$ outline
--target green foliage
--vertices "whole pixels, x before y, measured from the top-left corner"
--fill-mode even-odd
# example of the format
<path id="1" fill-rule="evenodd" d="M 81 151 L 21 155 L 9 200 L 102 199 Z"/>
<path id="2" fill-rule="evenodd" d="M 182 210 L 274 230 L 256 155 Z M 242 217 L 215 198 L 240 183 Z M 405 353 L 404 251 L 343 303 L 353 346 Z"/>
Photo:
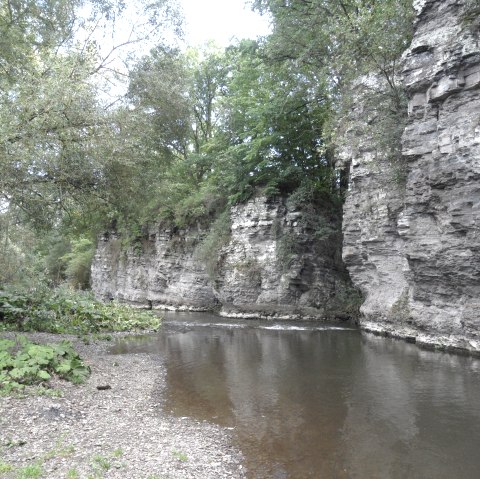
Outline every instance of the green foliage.
<path id="1" fill-rule="evenodd" d="M 4 474 L 10 472 L 14 469 L 13 466 L 7 463 L 0 459 L 0 474 Z"/>
<path id="2" fill-rule="evenodd" d="M 338 118 L 347 115 L 358 100 L 351 92 L 362 75 L 369 75 L 378 79 L 377 85 L 365 95 L 365 101 L 373 105 L 377 113 L 375 120 L 366 119 L 365 131 L 357 132 L 357 136 L 376 147 L 383 158 L 393 164 L 396 182 L 401 182 L 405 175 L 400 142 L 407 116 L 406 99 L 399 77 L 400 56 L 409 45 L 413 32 L 414 9 L 411 0 L 388 0 L 377 2 L 366 0 L 348 0 L 340 2 L 333 0 L 315 0 L 307 2 L 296 0 L 286 3 L 280 0 L 254 0 L 254 6 L 261 11 L 268 11 L 273 17 L 274 29 L 266 47 L 269 57 L 278 62 L 284 62 L 291 65 L 298 71 L 303 71 L 306 78 L 313 78 L 314 84 L 324 83 L 323 93 L 331 103 L 332 108 L 325 122 L 324 140 L 328 144 L 337 142 Z"/>
<path id="3" fill-rule="evenodd" d="M 38 236 L 25 224 L 10 211 L 0 212 L 0 284 L 16 284 L 22 286 L 29 286 L 35 277 L 35 281 L 44 279 L 45 273 L 45 267 L 42 259 L 42 255 L 37 251 L 38 241 Z"/>
<path id="4" fill-rule="evenodd" d="M 77 469 L 76 468 L 72 468 L 67 471 L 67 478 L 70 479 L 77 479 L 80 477 Z"/>
<path id="5" fill-rule="evenodd" d="M 361 316 L 360 311 L 360 307 L 363 303 L 365 299 L 360 291 L 352 287 L 348 287 L 338 288 L 337 289 L 335 296 L 331 297 L 326 305 L 326 311 L 329 316 L 341 319 L 349 319 L 358 320 Z"/>
<path id="6" fill-rule="evenodd" d="M 38 464 L 31 464 L 17 470 L 17 478 L 20 479 L 37 479 L 41 477 L 44 473 L 44 471 L 42 465 Z"/>
<path id="7" fill-rule="evenodd" d="M 13 390 L 22 388 L 26 385 L 33 385 L 47 382 L 54 375 L 77 384 L 84 382 L 90 374 L 90 368 L 86 366 L 68 341 L 63 341 L 59 343 L 50 345 L 41 345 L 30 342 L 25 337 L 21 336 L 14 340 L 0 339 L 0 389 L 7 393 Z"/>
<path id="8" fill-rule="evenodd" d="M 172 453 L 173 456 L 177 459 L 182 462 L 184 462 L 188 461 L 188 456 L 184 452 L 173 450 Z"/>
<path id="9" fill-rule="evenodd" d="M 125 245 L 138 245 L 149 224 L 161 221 L 177 228 L 213 225 L 196 252 L 214 278 L 222 262 L 218 255 L 228 238 L 229 224 L 222 212 L 230 205 L 241 202 L 260 192 L 269 197 L 292 194 L 292 203 L 309 189 L 321 194 L 324 205 L 336 205 L 340 187 L 334 173 L 334 157 L 331 147 L 333 118 L 349 108 L 348 88 L 359 75 L 372 72 L 382 76 L 387 87 L 371 97 L 382 109 L 368 134 L 395 164 L 398 179 L 403 174 L 398 145 L 404 119 L 405 99 L 396 77 L 399 53 L 407 46 L 412 30 L 412 0 L 348 0 L 340 2 L 333 0 L 253 0 L 255 8 L 271 13 L 274 26 L 272 35 L 261 41 L 240 41 L 223 51 L 212 46 L 184 52 L 161 43 L 131 67 L 127 96 L 110 109 L 99 87 L 114 79 L 107 58 L 102 58 L 92 32 L 82 44 L 73 32 L 94 30 L 122 14 L 126 3 L 106 0 L 44 0 L 40 9 L 34 0 L 20 0 L 0 7 L 0 92 L 0 282 L 25 286 L 47 280 L 56 285 L 65 279 L 76 288 L 87 289 L 95 235 L 104 230 L 117 230 Z M 86 330 L 111 324 L 110 316 L 98 306 L 84 308 L 82 314 L 70 313 L 66 301 L 54 297 L 16 307 L 31 309 L 15 316 L 8 306 L 3 314 L 21 327 Z M 320 243 L 334 242 L 336 206 L 329 217 L 315 220 L 315 208 L 304 203 L 306 227 L 315 230 Z M 170 6 L 169 0 L 142 1 L 153 29 L 158 28 Z M 295 253 L 293 242 L 284 237 L 281 256 L 288 259 Z M 81 6 L 90 12 L 88 19 L 79 16 Z M 474 13 L 479 0 L 469 0 Z"/>
<path id="10" fill-rule="evenodd" d="M 324 251 L 326 246 L 330 247 L 333 252 L 337 245 L 342 241 L 340 228 L 342 215 L 342 201 L 341 197 L 332 195 L 319 184 L 310 182 L 306 182 L 292 193 L 289 197 L 286 204 L 289 211 L 301 211 L 301 216 L 299 222 L 304 227 L 307 232 L 313 232 L 316 241 L 316 245 Z"/>
<path id="11" fill-rule="evenodd" d="M 101 455 L 95 455 L 93 459 L 92 466 L 94 470 L 107 471 L 111 468 L 111 464 L 109 459 Z"/>
<path id="12" fill-rule="evenodd" d="M 262 12 L 268 11 L 272 15 L 275 28 L 269 42 L 270 53 L 273 57 L 301 63 L 317 73 L 330 79 L 331 86 L 344 84 L 362 74 L 381 72 L 394 87 L 396 69 L 399 57 L 408 45 L 413 31 L 414 10 L 411 0 L 386 0 L 379 2 L 372 2 L 368 0 L 347 0 L 339 2 L 335 0 L 318 0 L 308 1 L 296 0 L 286 3 L 282 0 L 254 0 L 253 5 Z"/>
<path id="13" fill-rule="evenodd" d="M 136 310 L 130 307 L 114 302 L 106 304 L 95 300 L 91 293 L 74 291 L 63 288 L 53 290 L 45 289 L 23 293 L 8 291 L 0 291 L 0 328 L 27 331 L 42 331 L 56 333 L 86 334 L 110 331 L 125 331 L 145 329 L 156 330 L 160 325 L 160 318 L 150 312 Z"/>
<path id="14" fill-rule="evenodd" d="M 112 456 L 115 458 L 119 458 L 122 457 L 124 453 L 122 449 L 121 448 L 117 448 L 112 452 Z"/>
<path id="15" fill-rule="evenodd" d="M 160 220 L 181 228 L 196 224 L 209 224 L 230 204 L 248 199 L 260 186 L 268 196 L 291 192 L 307 179 L 312 179 L 324 185 L 327 190 L 336 189 L 332 177 L 332 163 L 325 147 L 322 131 L 330 106 L 322 92 L 325 85 L 317 83 L 290 65 L 265 62 L 263 48 L 257 42 L 243 41 L 222 52 L 211 46 L 200 51 L 190 50 L 183 54 L 174 49 L 155 48 L 133 68 L 129 94 L 132 106 L 118 117 L 122 148 L 116 153 L 125 156 L 120 162 L 121 175 L 109 201 L 117 206 L 113 214 L 117 231 L 123 236 L 134 238 L 141 225 Z M 127 157 L 136 159 L 126 171 Z M 113 166 L 109 174 L 118 170 Z M 126 129 L 121 123 L 130 125 Z"/>
<path id="16" fill-rule="evenodd" d="M 0 165 L 2 172 L 0 190 L 11 208 L 18 208 L 37 226 L 48 227 L 56 223 L 64 214 L 103 203 L 101 188 L 104 180 L 105 154 L 111 151 L 116 132 L 112 129 L 106 103 L 100 97 L 99 87 L 112 80 L 111 69 L 108 63 L 113 52 L 105 53 L 95 38 L 100 28 L 113 29 L 114 19 L 120 17 L 127 4 L 122 1 L 98 0 L 45 0 L 40 3 L 34 0 L 4 1 L 0 9 L 0 66 L 2 73 L 0 81 Z M 136 2 L 136 7 L 143 12 L 151 32 L 156 31 L 165 17 L 168 4 L 166 0 L 142 1 Z M 130 45 L 141 40 L 143 33 L 135 36 L 133 30 Z M 169 13 L 174 16 L 172 8 Z"/>
<path id="17" fill-rule="evenodd" d="M 278 242 L 276 250 L 276 256 L 277 262 L 280 266 L 283 273 L 287 272 L 291 266 L 293 262 L 301 251 L 296 235 L 289 233 L 281 236 Z"/>
<path id="18" fill-rule="evenodd" d="M 91 265 L 95 251 L 95 244 L 88 238 L 83 237 L 71 242 L 71 251 L 62 256 L 61 260 L 65 261 L 66 265 L 65 274 L 71 286 L 80 289 L 85 289 L 89 286 L 90 280 L 90 273 Z"/>

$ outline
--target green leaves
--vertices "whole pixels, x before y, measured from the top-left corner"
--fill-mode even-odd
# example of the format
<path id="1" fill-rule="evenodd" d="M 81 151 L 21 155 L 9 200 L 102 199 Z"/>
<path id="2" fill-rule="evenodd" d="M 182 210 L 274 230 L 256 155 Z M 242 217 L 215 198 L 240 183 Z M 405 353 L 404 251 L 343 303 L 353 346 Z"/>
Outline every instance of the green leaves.
<path id="1" fill-rule="evenodd" d="M 137 310 L 126 305 L 122 305 L 114 302 L 106 304 L 95 300 L 90 293 L 73 291 L 63 288 L 55 290 L 47 289 L 23 294 L 9 291 L 0 291 L 0 328 L 29 331 L 43 331 L 55 333 L 87 334 L 105 331 L 128 331 L 141 329 L 158 330 L 162 319 L 150 312 Z M 51 361 L 51 349 L 31 345 L 32 355 L 36 357 L 37 361 Z M 54 353 L 61 356 L 72 354 L 71 345 L 67 342 L 62 342 L 54 347 Z M 25 353 L 30 354 L 28 348 Z M 12 303 L 18 307 L 13 308 Z"/>
<path id="2" fill-rule="evenodd" d="M 78 384 L 84 382 L 90 374 L 90 368 L 86 366 L 68 341 L 63 341 L 59 344 L 45 345 L 36 344 L 29 341 L 24 337 L 20 336 L 16 341 L 0 339 L 0 390 L 9 391 L 22 388 L 26 385 L 31 385 L 43 383 L 51 379 L 54 375 Z"/>

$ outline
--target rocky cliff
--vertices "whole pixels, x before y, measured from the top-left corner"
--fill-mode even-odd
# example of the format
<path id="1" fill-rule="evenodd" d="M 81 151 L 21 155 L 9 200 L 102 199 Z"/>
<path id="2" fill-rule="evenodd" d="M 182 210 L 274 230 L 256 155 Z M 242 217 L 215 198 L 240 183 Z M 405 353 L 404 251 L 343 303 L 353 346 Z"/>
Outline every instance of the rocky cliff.
<path id="1" fill-rule="evenodd" d="M 285 198 L 273 200 L 257 197 L 244 204 L 231 208 L 229 231 L 224 245 L 217 251 L 206 252 L 213 257 L 206 258 L 204 244 L 217 233 L 198 230 L 174 231 L 160 226 L 144 237 L 140 243 L 126 251 L 122 251 L 119 238 L 114 234 L 105 235 L 99 242 L 92 269 L 92 287 L 97 296 L 105 299 L 114 298 L 141 306 L 161 308 L 200 310 L 217 310 L 225 316 L 248 317 L 303 318 L 331 318 L 346 317 L 355 306 L 356 293 L 352 289 L 348 274 L 341 261 L 341 249 L 340 218 L 336 207 L 308 210 L 299 208 Z"/>
<path id="2" fill-rule="evenodd" d="M 357 127 L 365 118 L 375 121 L 375 113 L 360 100 L 352 111 L 350 127 L 346 133 L 340 155 L 350 169 L 350 188 L 344 210 L 344 240 L 343 257 L 354 283 L 366 296 L 361 324 L 366 329 L 406 338 L 423 344 L 480 351 L 480 56 L 478 16 L 466 15 L 467 2 L 459 0 L 416 1 L 418 16 L 412 45 L 405 55 L 402 79 L 408 95 L 408 123 L 403 133 L 401 165 L 382 157 L 372 138 L 356 138 Z"/>

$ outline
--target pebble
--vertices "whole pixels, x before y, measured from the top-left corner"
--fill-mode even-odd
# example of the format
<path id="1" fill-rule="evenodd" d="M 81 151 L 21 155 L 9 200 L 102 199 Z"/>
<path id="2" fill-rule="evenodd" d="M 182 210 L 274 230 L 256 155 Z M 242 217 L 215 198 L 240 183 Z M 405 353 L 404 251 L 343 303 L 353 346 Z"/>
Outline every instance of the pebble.
<path id="1" fill-rule="evenodd" d="M 29 442 L 21 446 L 3 448 L 1 460 L 16 467 L 23 467 L 40 461 L 49 479 L 63 479 L 68 476 L 68 471 L 75 468 L 82 479 L 95 475 L 95 456 L 102 456 L 111 466 L 105 476 L 109 479 L 143 479 L 150 476 L 167 477 L 171 479 L 243 479 L 247 477 L 241 453 L 233 447 L 231 431 L 204 421 L 196 421 L 186 416 L 179 418 L 161 410 L 162 394 L 166 388 L 165 373 L 160 356 L 136 355 L 133 361 L 131 355 L 116 356 L 114 363 L 107 352 L 109 342 L 101 342 L 85 345 L 74 337 L 67 337 L 72 341 L 82 357 L 89 358 L 93 373 L 84 385 L 76 386 L 56 380 L 54 384 L 62 390 L 63 398 L 29 396 L 25 398 L 0 397 L 1 437 Z M 58 341 L 63 338 L 43 333 L 29 334 L 31 340 L 43 343 Z M 116 391 L 114 395 L 97 390 L 97 385 L 108 384 Z M 177 453 L 187 454 L 188 460 L 180 461 Z M 5 475 L 1 479 L 13 479 L 17 475 L 14 471 L 11 476 Z M 3 332 L 0 337 L 9 335 Z"/>

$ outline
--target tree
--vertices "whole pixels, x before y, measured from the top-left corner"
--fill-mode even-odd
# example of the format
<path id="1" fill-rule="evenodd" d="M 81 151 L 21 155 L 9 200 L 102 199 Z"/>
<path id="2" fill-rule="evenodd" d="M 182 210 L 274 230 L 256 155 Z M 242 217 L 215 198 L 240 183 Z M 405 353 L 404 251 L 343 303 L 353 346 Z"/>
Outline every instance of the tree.
<path id="1" fill-rule="evenodd" d="M 242 41 L 223 52 L 211 45 L 201 50 L 190 50 L 185 53 L 173 49 L 155 48 L 136 65 L 131 75 L 129 98 L 131 102 L 117 128 L 121 132 L 124 158 L 119 164 L 125 165 L 129 156 L 136 158 L 130 176 L 136 180 L 126 180 L 117 199 L 130 209 L 129 218 L 153 219 L 156 214 L 182 225 L 202 218 L 206 220 L 219 213 L 228 201 L 234 202 L 246 198 L 257 188 L 267 188 L 269 194 L 290 192 L 308 180 L 333 194 L 332 165 L 323 138 L 323 125 L 331 107 L 323 85 L 310 76 L 307 71 L 294 69 L 288 62 L 279 63 L 270 61 L 265 56 L 263 46 L 254 41 Z M 137 201 L 124 202 L 120 197 L 135 183 Z M 132 215 L 136 203 L 142 206 Z"/>
<path id="2" fill-rule="evenodd" d="M 2 0 L 0 8 L 0 68 L 3 73 L 0 77 L 0 166 L 2 170 L 0 181 L 0 193 L 10 208 L 20 208 L 29 219 L 39 226 L 58 222 L 62 215 L 73 207 L 88 204 L 93 196 L 103 200 L 101 188 L 105 158 L 98 153 L 107 151 L 106 145 L 113 142 L 110 120 L 105 105 L 99 95 L 100 76 L 111 73 L 112 67 L 109 62 L 112 54 L 120 45 L 114 46 L 110 52 L 102 52 L 95 36 L 95 26 L 121 14 L 125 3 L 106 0 L 77 1 L 63 0 L 46 0 L 42 2 L 31 0 Z M 146 5 L 147 10 L 155 6 L 159 8 L 167 6 L 165 0 Z M 88 18 L 79 17 L 79 8 L 88 13 Z M 141 36 L 128 39 L 125 43 L 136 42 Z"/>
<path id="3" fill-rule="evenodd" d="M 240 194 L 239 198 L 256 187 L 269 187 L 271 193 L 281 191 L 285 193 L 291 192 L 304 181 L 309 180 L 324 184 L 328 190 L 330 186 L 331 168 L 324 142 L 323 125 L 330 108 L 328 99 L 324 92 L 324 85 L 312 80 L 303 69 L 295 69 L 287 62 L 272 62 L 265 56 L 265 47 L 253 41 L 244 41 L 227 49 L 230 74 L 221 106 L 222 123 L 218 150 L 226 150 L 221 155 L 232 158 L 231 169 L 223 164 L 221 171 L 235 171 L 232 175 L 234 195 Z"/>
<path id="4" fill-rule="evenodd" d="M 413 31 L 414 12 L 411 0 L 254 0 L 253 5 L 259 12 L 268 12 L 273 16 L 274 30 L 269 42 L 270 54 L 275 58 L 286 59 L 308 65 L 318 73 L 328 77 L 332 86 L 343 85 L 362 74 L 379 72 L 383 75 L 392 88 L 396 88 L 396 69 L 400 55 L 408 45 Z"/>
<path id="5" fill-rule="evenodd" d="M 381 157 L 394 164 L 396 170 L 402 170 L 401 137 L 407 118 L 406 95 L 399 79 L 399 67 L 401 55 L 409 44 L 413 31 L 414 8 L 411 0 L 254 0 L 253 5 L 261 12 L 269 12 L 273 18 L 274 29 L 268 43 L 268 54 L 273 60 L 290 63 L 296 68 L 303 68 L 310 76 L 322 79 L 327 88 L 323 90 L 332 103 L 332 113 L 327 120 L 328 129 L 332 132 L 327 142 L 333 146 L 336 142 L 334 136 L 342 117 L 347 116 L 356 100 L 355 87 L 361 83 L 366 91 L 363 96 L 376 114 L 375 121 L 368 123 L 363 134 L 381 153 Z M 360 81 L 367 76 L 371 81 Z M 345 172 L 340 182 L 345 183 Z"/>
<path id="6" fill-rule="evenodd" d="M 43 260 L 39 257 L 49 253 L 43 244 L 56 235 L 51 230 L 58 230 L 65 238 L 58 241 L 62 254 L 67 254 L 79 234 L 91 238 L 111 217 L 117 205 L 109 203 L 112 199 L 113 178 L 128 173 L 130 164 L 126 160 L 122 166 L 115 156 L 118 137 L 117 113 L 112 113 L 112 100 L 101 89 L 119 73 L 114 58 L 121 48 L 127 49 L 159 31 L 166 23 L 166 16 L 170 15 L 168 0 L 141 0 L 135 4 L 144 8 L 142 21 L 131 27 L 128 37 L 105 49 L 100 41 L 107 25 L 113 26 L 128 7 L 124 1 L 105 0 L 0 0 L 0 168 L 2 172 L 0 179 L 0 264 L 8 266 L 0 279 L 14 281 L 29 277 L 26 265 L 27 261 L 31 263 L 29 270 L 38 269 L 35 274 L 43 272 L 45 265 L 61 258 Z M 63 273 L 58 268 L 58 278 Z"/>

